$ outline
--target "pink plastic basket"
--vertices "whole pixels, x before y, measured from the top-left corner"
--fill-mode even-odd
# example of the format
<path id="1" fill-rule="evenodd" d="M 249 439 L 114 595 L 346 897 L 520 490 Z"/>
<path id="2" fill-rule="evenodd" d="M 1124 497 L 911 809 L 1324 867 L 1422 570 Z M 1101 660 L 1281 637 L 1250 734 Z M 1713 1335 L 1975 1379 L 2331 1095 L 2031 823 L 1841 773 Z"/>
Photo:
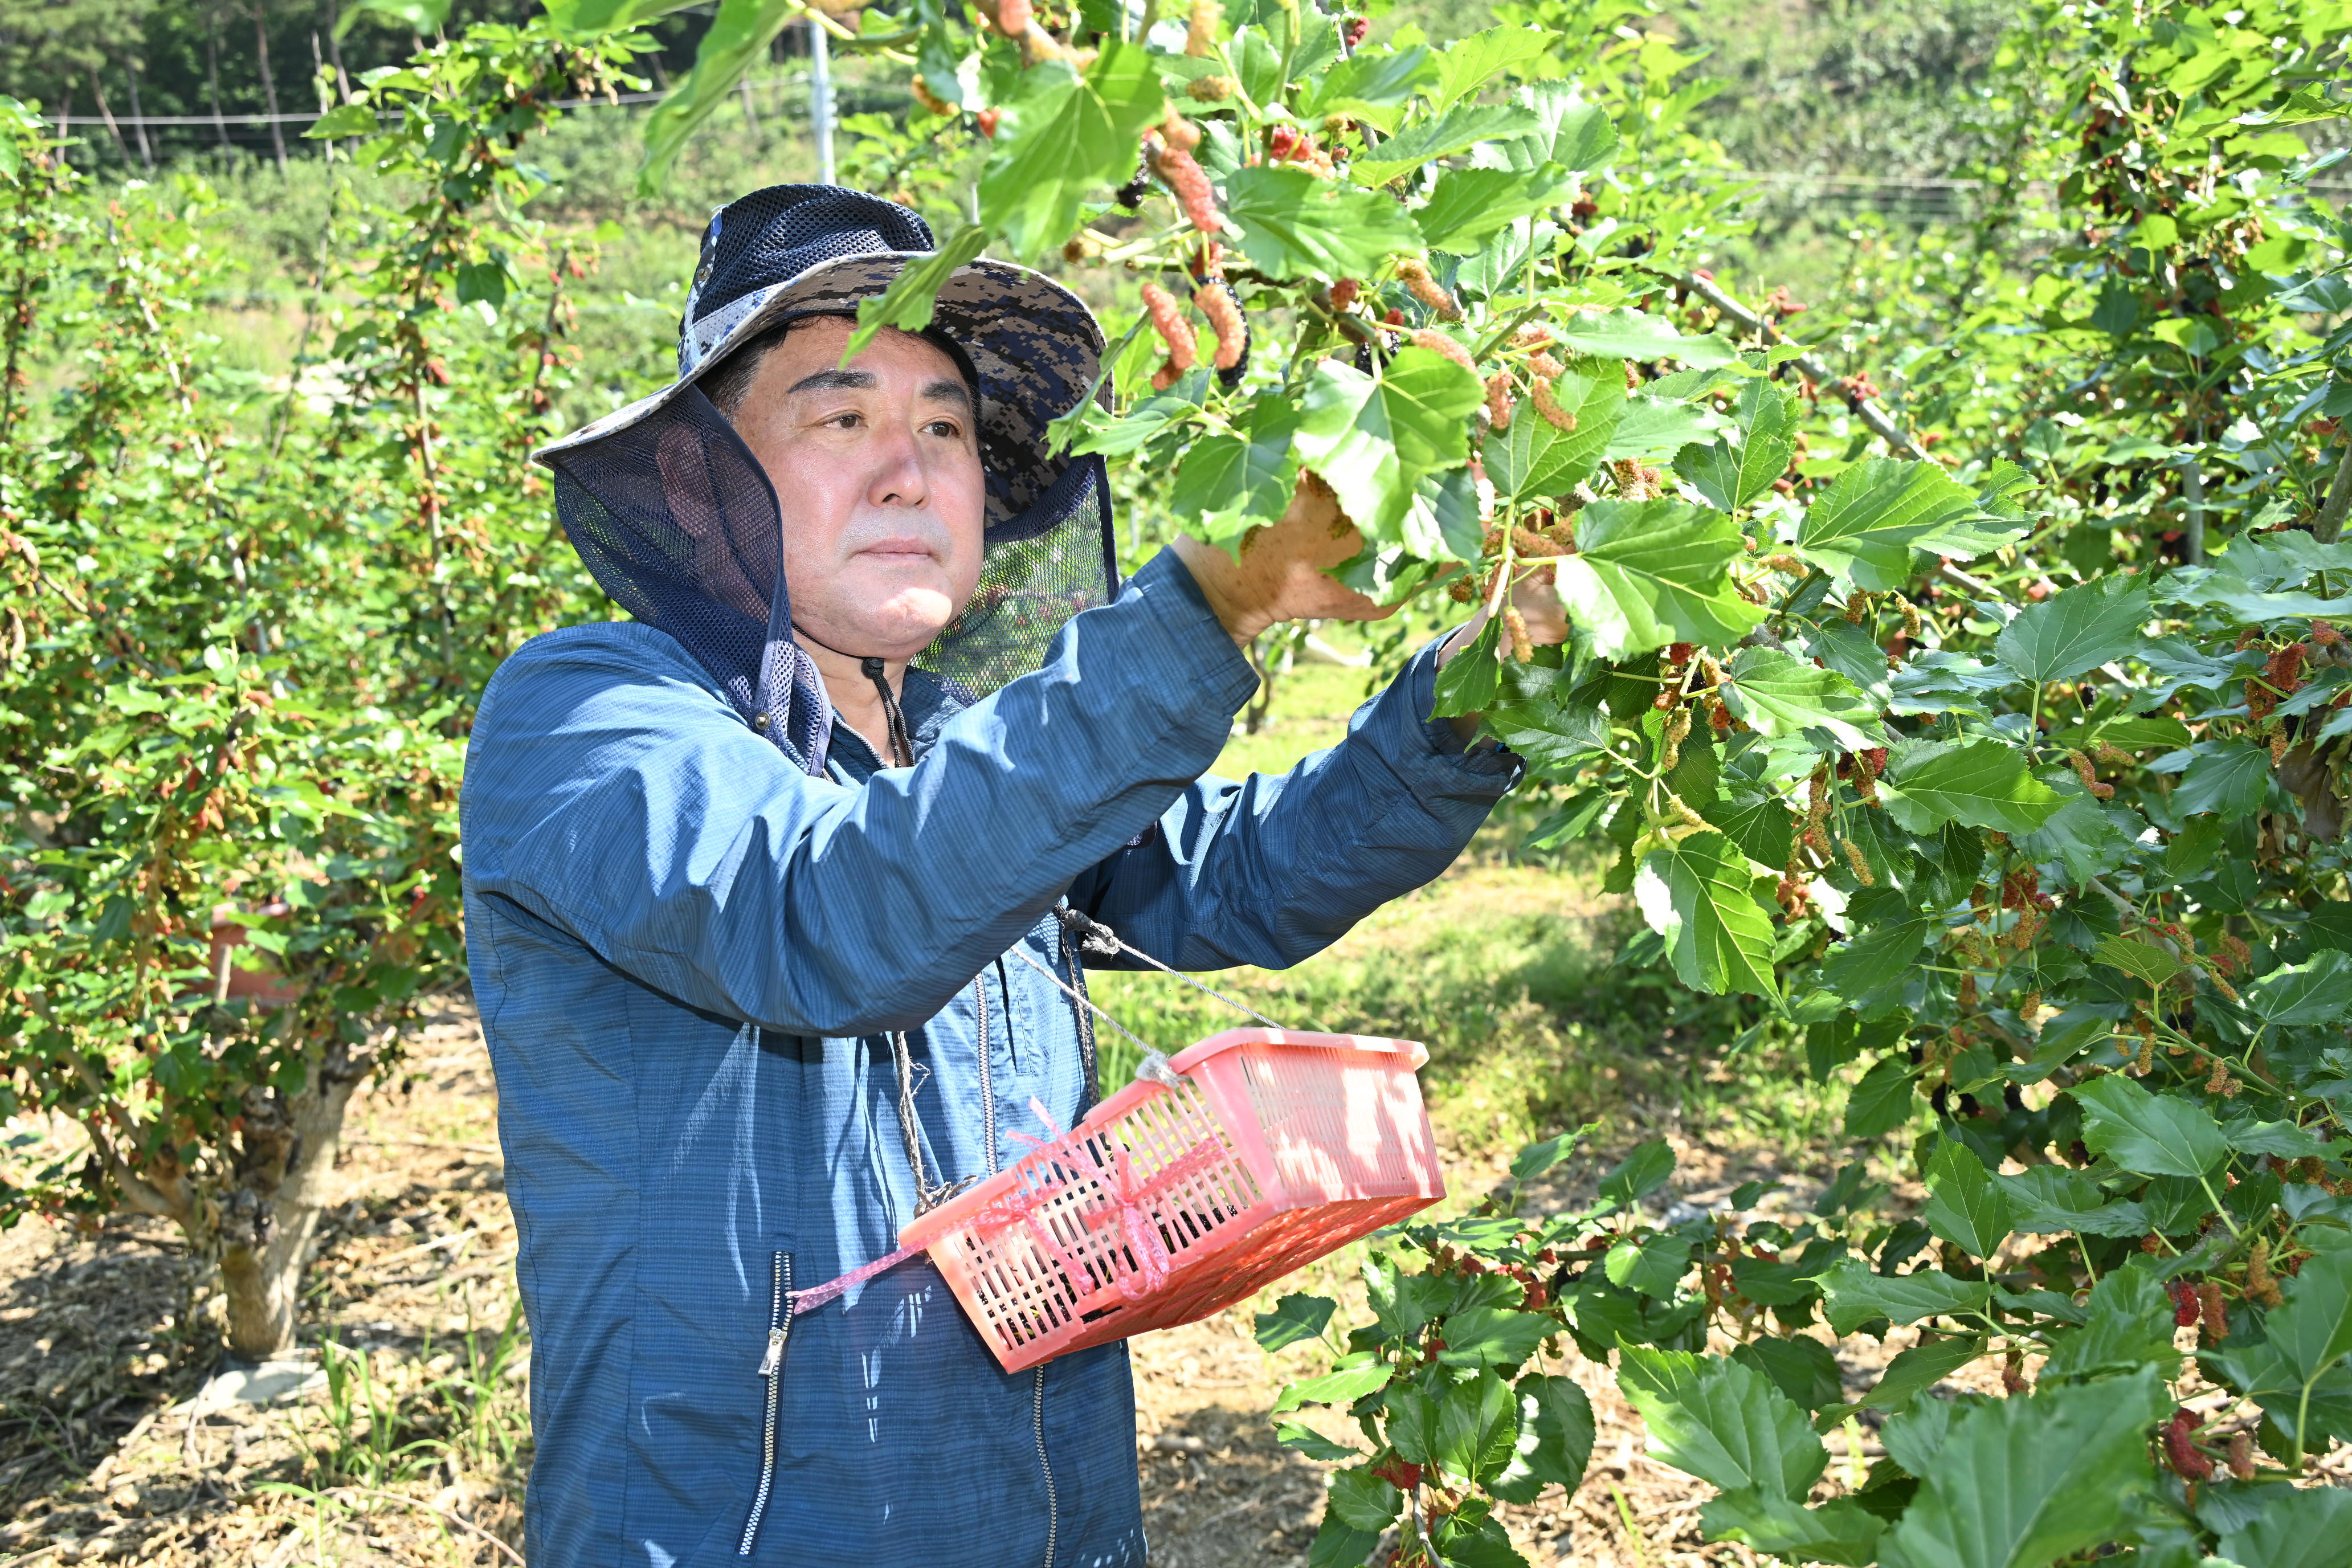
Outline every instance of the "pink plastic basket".
<path id="1" fill-rule="evenodd" d="M 1415 1075 L 1427 1052 L 1415 1042 L 1244 1027 L 1213 1037 L 1172 1058 L 1180 1087 L 1139 1080 L 1104 1100 L 1073 1131 L 1041 1145 L 1013 1166 L 913 1222 L 899 1234 L 902 1247 L 925 1247 L 1004 1369 L 1015 1372 L 1066 1352 L 1207 1317 L 1349 1241 L 1419 1211 L 1444 1195 L 1443 1179 Z"/>

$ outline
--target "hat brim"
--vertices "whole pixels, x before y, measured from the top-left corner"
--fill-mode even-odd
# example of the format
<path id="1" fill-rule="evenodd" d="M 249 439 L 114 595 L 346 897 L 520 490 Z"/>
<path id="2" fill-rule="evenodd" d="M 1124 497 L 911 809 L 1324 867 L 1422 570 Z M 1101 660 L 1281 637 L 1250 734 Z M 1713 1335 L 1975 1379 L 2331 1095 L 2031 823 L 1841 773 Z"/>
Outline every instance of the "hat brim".
<path id="1" fill-rule="evenodd" d="M 1098 372 L 1106 338 L 1086 304 L 1061 285 L 1026 268 L 982 258 L 958 268 L 940 289 L 932 322 L 963 348 L 980 379 L 979 439 L 989 488 L 988 523 L 992 531 L 1020 518 L 1050 489 L 1067 464 L 1048 455 L 1047 426 L 1089 394 Z M 545 465 L 655 417 L 742 345 L 781 322 L 805 315 L 854 314 L 861 301 L 882 295 L 909 264 L 930 259 L 927 253 L 870 252 L 824 261 L 781 285 L 753 291 L 701 319 L 686 347 L 693 361 L 670 384 L 533 451 L 533 460 Z"/>

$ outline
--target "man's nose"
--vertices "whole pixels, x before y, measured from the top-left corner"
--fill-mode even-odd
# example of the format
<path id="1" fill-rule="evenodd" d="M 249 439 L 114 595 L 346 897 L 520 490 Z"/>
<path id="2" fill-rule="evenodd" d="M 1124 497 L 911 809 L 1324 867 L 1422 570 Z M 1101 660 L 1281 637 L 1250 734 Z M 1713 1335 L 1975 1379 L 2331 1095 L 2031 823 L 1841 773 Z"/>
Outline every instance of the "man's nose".
<path id="1" fill-rule="evenodd" d="M 872 465 L 867 491 L 869 504 L 921 508 L 928 504 L 929 485 L 915 432 L 899 422 L 877 428 L 876 439 L 868 446 Z"/>

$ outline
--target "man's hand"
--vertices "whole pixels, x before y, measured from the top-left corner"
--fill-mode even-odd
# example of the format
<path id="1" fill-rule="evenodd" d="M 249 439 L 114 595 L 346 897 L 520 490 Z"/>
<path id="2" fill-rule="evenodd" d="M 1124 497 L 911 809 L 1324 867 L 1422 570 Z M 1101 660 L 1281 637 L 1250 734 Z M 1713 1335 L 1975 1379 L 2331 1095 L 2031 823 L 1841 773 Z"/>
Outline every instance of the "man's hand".
<path id="1" fill-rule="evenodd" d="M 1252 531 L 1243 542 L 1238 561 L 1222 549 L 1181 534 L 1169 545 L 1188 569 L 1222 625 L 1242 647 L 1276 622 L 1310 618 L 1366 621 L 1384 618 L 1394 612 L 1326 575 L 1325 571 L 1351 558 L 1363 547 L 1360 532 L 1339 510 L 1331 491 L 1312 474 L 1302 474 L 1286 513 L 1272 526 Z"/>

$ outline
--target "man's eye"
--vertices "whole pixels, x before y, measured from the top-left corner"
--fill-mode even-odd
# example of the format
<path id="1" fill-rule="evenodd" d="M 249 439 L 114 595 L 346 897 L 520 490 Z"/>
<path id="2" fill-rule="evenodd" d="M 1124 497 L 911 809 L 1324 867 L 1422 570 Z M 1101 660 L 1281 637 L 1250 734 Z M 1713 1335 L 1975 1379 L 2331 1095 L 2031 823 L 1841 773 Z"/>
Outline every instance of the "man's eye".
<path id="1" fill-rule="evenodd" d="M 931 433 L 941 437 L 953 440 L 961 439 L 962 435 L 961 426 L 953 421 L 942 419 L 931 422 L 929 427 Z"/>
<path id="2" fill-rule="evenodd" d="M 853 411 L 837 414 L 828 419 L 826 423 L 845 429 L 853 428 L 862 423 L 862 415 Z"/>

